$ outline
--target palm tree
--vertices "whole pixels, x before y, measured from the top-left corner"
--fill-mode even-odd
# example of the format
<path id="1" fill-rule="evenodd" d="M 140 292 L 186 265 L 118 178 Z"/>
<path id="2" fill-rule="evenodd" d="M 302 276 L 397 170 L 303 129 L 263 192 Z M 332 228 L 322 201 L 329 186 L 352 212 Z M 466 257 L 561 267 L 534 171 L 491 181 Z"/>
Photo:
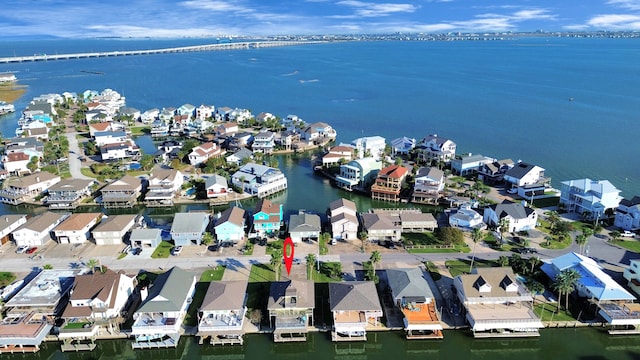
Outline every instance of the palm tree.
<path id="1" fill-rule="evenodd" d="M 316 263 L 316 258 L 315 254 L 310 253 L 306 256 L 307 274 L 307 280 L 312 280 L 312 272 L 314 267 Z"/>
<path id="2" fill-rule="evenodd" d="M 508 232 L 510 224 L 509 219 L 505 217 L 504 217 L 502 218 L 501 218 L 498 225 L 498 229 L 500 233 L 501 239 L 501 244 L 503 241 L 504 237 L 503 233 Z"/>
<path id="3" fill-rule="evenodd" d="M 556 275 L 552 284 L 552 289 L 558 292 L 558 312 L 560 309 L 560 299 L 563 293 L 565 296 L 565 310 L 568 310 L 568 298 L 569 294 L 575 290 L 576 284 L 580 277 L 580 274 L 576 270 L 572 269 L 566 269 Z"/>
<path id="4" fill-rule="evenodd" d="M 95 259 L 91 259 L 87 261 L 86 265 L 89 269 L 92 274 L 93 274 L 96 268 L 99 264 L 97 260 Z"/>
<path id="5" fill-rule="evenodd" d="M 362 244 L 361 245 L 361 252 L 363 252 L 365 251 L 365 247 L 368 236 L 368 233 L 365 231 L 363 231 L 359 233 L 358 236 L 361 240 Z"/>
<path id="6" fill-rule="evenodd" d="M 610 232 L 611 241 L 615 242 L 616 241 L 620 239 L 621 235 L 622 235 L 620 231 L 616 230 L 614 230 Z"/>
<path id="7" fill-rule="evenodd" d="M 274 250 L 271 254 L 270 264 L 275 274 L 276 281 L 280 281 L 280 269 L 282 264 L 283 258 L 283 254 L 282 250 L 278 249 Z"/>
<path id="8" fill-rule="evenodd" d="M 474 244 L 473 247 L 473 253 L 469 271 L 470 272 L 472 271 L 473 265 L 475 258 L 475 250 L 476 244 L 483 236 L 483 232 L 481 229 L 477 228 L 473 228 L 471 235 Z"/>
<path id="9" fill-rule="evenodd" d="M 371 265 L 374 271 L 375 271 L 376 265 L 378 263 L 381 261 L 381 254 L 380 252 L 376 250 L 371 253 L 370 259 Z"/>
<path id="10" fill-rule="evenodd" d="M 575 240 L 576 244 L 578 244 L 579 245 L 580 253 L 583 254 L 583 250 L 586 245 L 587 241 L 587 239 L 585 235 L 584 234 L 580 234 L 576 236 Z"/>
<path id="11" fill-rule="evenodd" d="M 509 264 L 509 258 L 506 256 L 500 256 L 498 260 L 498 262 L 502 267 L 510 265 Z"/>
<path id="12" fill-rule="evenodd" d="M 544 237 L 544 239 L 546 242 L 546 246 L 550 246 L 551 242 L 553 239 L 553 237 L 549 235 L 548 235 Z"/>

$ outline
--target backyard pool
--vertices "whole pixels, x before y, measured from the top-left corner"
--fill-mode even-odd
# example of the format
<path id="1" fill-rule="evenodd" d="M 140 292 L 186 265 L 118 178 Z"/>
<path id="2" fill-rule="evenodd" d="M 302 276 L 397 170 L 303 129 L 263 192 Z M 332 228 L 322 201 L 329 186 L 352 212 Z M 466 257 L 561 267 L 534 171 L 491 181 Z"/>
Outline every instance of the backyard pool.
<path id="1" fill-rule="evenodd" d="M 133 162 L 129 164 L 129 169 L 132 170 L 140 170 L 141 168 L 141 164 L 136 162 Z"/>

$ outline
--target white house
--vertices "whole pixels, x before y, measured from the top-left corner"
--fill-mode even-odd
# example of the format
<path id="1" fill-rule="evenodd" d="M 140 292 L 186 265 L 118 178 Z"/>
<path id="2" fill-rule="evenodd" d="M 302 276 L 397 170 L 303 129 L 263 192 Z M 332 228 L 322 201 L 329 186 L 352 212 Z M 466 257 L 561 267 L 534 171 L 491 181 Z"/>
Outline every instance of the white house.
<path id="1" fill-rule="evenodd" d="M 342 160 L 347 162 L 352 160 L 354 155 L 354 150 L 353 146 L 341 145 L 330 147 L 327 153 L 322 156 L 322 166 L 324 167 L 336 165 L 339 165 Z"/>
<path id="2" fill-rule="evenodd" d="M 538 166 L 520 161 L 505 172 L 503 177 L 505 181 L 511 185 L 511 187 L 517 187 L 545 182 L 549 181 L 545 177 L 544 173 L 545 169 Z"/>
<path id="3" fill-rule="evenodd" d="M 331 232 L 334 240 L 356 240 L 358 234 L 359 222 L 357 216 L 357 208 L 355 203 L 349 199 L 340 198 L 330 203 L 328 213 L 329 221 L 331 225 Z"/>
<path id="4" fill-rule="evenodd" d="M 173 199 L 180 191 L 184 182 L 183 174 L 178 170 L 170 168 L 164 168 L 157 166 L 153 169 L 148 181 L 147 192 L 145 195 L 145 202 L 149 205 L 169 205 L 173 204 Z"/>
<path id="5" fill-rule="evenodd" d="M 615 226 L 628 231 L 636 230 L 640 229 L 640 196 L 634 196 L 631 200 L 623 199 L 620 202 L 619 206 L 616 210 L 614 224 Z"/>
<path id="6" fill-rule="evenodd" d="M 418 150 L 418 159 L 428 163 L 433 160 L 447 162 L 454 158 L 456 153 L 456 143 L 449 139 L 440 137 L 436 134 L 431 134 L 422 139 L 419 145 L 415 146 Z"/>
<path id="7" fill-rule="evenodd" d="M 391 150 L 393 155 L 408 155 L 410 151 L 414 149 L 416 145 L 416 138 L 410 138 L 406 137 L 397 138 L 391 141 Z"/>
<path id="8" fill-rule="evenodd" d="M 195 111 L 195 115 L 196 119 L 203 120 L 211 119 L 212 118 L 215 111 L 215 108 L 216 107 L 202 104 L 196 108 Z"/>
<path id="9" fill-rule="evenodd" d="M 509 203 L 495 204 L 485 208 L 484 213 L 483 220 L 487 225 L 498 226 L 503 218 L 509 223 L 508 232 L 516 232 L 530 230 L 535 228 L 538 220 L 537 212 L 532 208 L 524 206 L 523 204 L 518 202 L 519 203 Z"/>
<path id="10" fill-rule="evenodd" d="M 386 145 L 386 139 L 380 136 L 372 136 L 370 137 L 364 137 L 355 139 L 350 143 L 356 151 L 357 156 L 361 159 L 367 157 L 373 157 L 377 161 L 381 160 L 384 153 Z"/>
<path id="11" fill-rule="evenodd" d="M 140 115 L 140 117 L 141 121 L 145 124 L 149 124 L 158 119 L 160 112 L 160 110 L 156 108 L 152 108 L 147 110 Z"/>
<path id="12" fill-rule="evenodd" d="M 478 173 L 484 164 L 492 163 L 497 160 L 480 154 L 475 154 L 469 153 L 456 156 L 455 158 L 451 159 L 451 168 L 453 173 L 459 175 L 464 176 Z"/>
<path id="13" fill-rule="evenodd" d="M 593 180 L 587 178 L 583 179 L 565 181 L 561 183 L 561 189 L 560 204 L 564 204 L 564 209 L 568 211 L 580 214 L 587 214 L 589 218 L 596 219 L 602 217 L 607 210 L 613 210 L 617 208 L 623 198 L 620 195 L 620 191 L 607 180 Z"/>
<path id="14" fill-rule="evenodd" d="M 123 215 L 117 215 L 103 216 L 102 221 L 93 229 L 92 234 L 96 245 L 114 245 L 123 244 L 124 236 L 134 227 L 137 216 L 132 214 L 125 214 Z"/>
<path id="15" fill-rule="evenodd" d="M 210 282 L 201 307 L 199 309 L 198 336 L 202 338 L 210 337 L 210 342 L 212 345 L 225 344 L 242 344 L 244 332 L 243 327 L 246 317 L 247 308 L 246 305 L 247 296 L 246 292 L 248 283 L 245 279 L 236 281 L 216 281 Z"/>
<path id="16" fill-rule="evenodd" d="M 212 174 L 206 178 L 205 183 L 205 189 L 207 193 L 207 198 L 214 198 L 222 196 L 225 196 L 229 194 L 229 187 L 226 178 L 220 175 L 216 174 Z"/>
<path id="17" fill-rule="evenodd" d="M 23 152 L 14 152 L 6 154 L 2 158 L 3 168 L 11 175 L 20 175 L 31 172 L 26 165 L 30 163 L 31 157 Z"/>
<path id="18" fill-rule="evenodd" d="M 449 226 L 460 228 L 464 230 L 469 229 L 477 228 L 484 229 L 486 226 L 483 221 L 483 217 L 479 213 L 472 209 L 469 204 L 463 204 L 458 208 L 456 212 L 449 215 Z"/>
<path id="19" fill-rule="evenodd" d="M 0 244 L 3 245 L 7 243 L 11 240 L 11 236 L 12 232 L 27 222 L 27 215 L 21 214 L 6 214 L 1 216 L 0 217 Z"/>
<path id="20" fill-rule="evenodd" d="M 441 170 L 434 167 L 420 167 L 416 173 L 414 180 L 414 186 L 411 198 L 411 201 L 415 203 L 436 203 L 443 192 L 445 183 L 444 178 L 444 172 Z"/>
<path id="21" fill-rule="evenodd" d="M 123 131 L 102 131 L 94 133 L 94 138 L 95 144 L 99 147 L 109 144 L 114 144 L 124 142 L 129 140 L 128 135 Z"/>
<path id="22" fill-rule="evenodd" d="M 70 215 L 67 213 L 60 214 L 48 211 L 42 214 L 32 217 L 24 224 L 12 233 L 17 246 L 41 246 L 51 239 L 50 232 L 59 224 L 66 219 Z"/>
<path id="23" fill-rule="evenodd" d="M 127 140 L 123 142 L 106 144 L 100 147 L 101 157 L 102 161 L 113 160 L 117 160 L 130 158 L 137 159 L 141 154 L 139 147 L 131 140 Z"/>
<path id="24" fill-rule="evenodd" d="M 233 174 L 231 180 L 233 185 L 243 189 L 244 192 L 248 194 L 254 195 L 260 198 L 285 190 L 287 187 L 287 179 L 283 173 L 278 169 L 254 163 L 250 163 L 241 167 L 237 172 Z"/>
<path id="25" fill-rule="evenodd" d="M 218 145 L 213 142 L 208 142 L 201 145 L 194 147 L 191 152 L 188 156 L 190 164 L 194 166 L 201 164 L 205 162 L 210 158 L 222 156 L 224 153 L 222 149 Z"/>
<path id="26" fill-rule="evenodd" d="M 52 230 L 58 243 L 80 244 L 89 240 L 91 236 L 90 230 L 97 224 L 99 223 L 103 213 L 76 213 L 71 215 Z"/>

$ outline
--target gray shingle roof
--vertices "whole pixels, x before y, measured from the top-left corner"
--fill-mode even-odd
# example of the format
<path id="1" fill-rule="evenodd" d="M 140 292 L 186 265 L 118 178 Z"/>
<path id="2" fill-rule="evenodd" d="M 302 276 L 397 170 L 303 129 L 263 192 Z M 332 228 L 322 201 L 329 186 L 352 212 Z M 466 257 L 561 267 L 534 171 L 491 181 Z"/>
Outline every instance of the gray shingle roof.
<path id="1" fill-rule="evenodd" d="M 286 281 L 272 282 L 271 284 L 267 308 L 270 310 L 274 310 L 286 308 L 315 308 L 314 282 L 307 280 L 288 280 Z M 295 303 L 287 303 L 285 297 L 293 297 L 293 295 L 296 299 Z"/>
<path id="2" fill-rule="evenodd" d="M 429 285 L 429 284 L 425 278 L 426 274 L 419 268 L 413 268 L 409 269 L 390 269 L 386 270 L 387 277 L 389 285 L 396 299 L 411 297 L 423 297 L 426 299 L 433 299 L 433 294 Z"/>
<path id="3" fill-rule="evenodd" d="M 136 312 L 154 312 L 179 311 L 187 296 L 189 296 L 189 291 L 195 280 L 195 275 L 184 270 L 176 266 L 172 268 L 168 271 L 158 276 L 151 287 L 147 298 Z"/>
<path id="4" fill-rule="evenodd" d="M 503 204 L 492 205 L 491 207 L 495 212 L 500 219 L 506 216 L 510 216 L 515 219 L 526 219 L 534 210 L 530 208 L 526 207 L 526 209 L 522 203 L 501 203 Z"/>
<path id="5" fill-rule="evenodd" d="M 295 214 L 290 216 L 289 225 L 289 232 L 302 231 L 321 231 L 321 220 L 319 216 L 315 214 L 301 213 L 303 214 Z"/>
<path id="6" fill-rule="evenodd" d="M 200 309 L 202 311 L 225 310 L 233 310 L 242 308 L 244 305 L 245 296 L 248 282 L 244 280 L 242 281 L 215 281 L 210 283 Z"/>
<path id="7" fill-rule="evenodd" d="M 352 310 L 359 311 L 381 311 L 382 309 L 375 285 L 372 281 L 347 281 L 349 282 L 329 283 L 329 302 L 331 311 L 348 311 Z"/>

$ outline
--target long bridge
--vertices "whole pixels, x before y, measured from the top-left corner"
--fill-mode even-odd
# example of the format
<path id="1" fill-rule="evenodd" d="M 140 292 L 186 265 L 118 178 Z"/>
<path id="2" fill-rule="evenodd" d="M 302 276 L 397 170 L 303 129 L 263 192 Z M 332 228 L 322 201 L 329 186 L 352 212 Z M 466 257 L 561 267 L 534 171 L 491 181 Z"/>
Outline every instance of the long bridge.
<path id="1" fill-rule="evenodd" d="M 0 63 L 10 63 L 29 62 L 59 60 L 89 58 L 125 56 L 145 55 L 169 53 L 190 52 L 198 52 L 220 50 L 230 50 L 287 46 L 311 44 L 326 43 L 326 41 L 252 41 L 248 42 L 238 42 L 220 43 L 201 45 L 157 49 L 114 51 L 102 52 L 68 53 L 70 54 L 38 54 L 30 56 L 24 56 L 4 57 L 0 58 Z"/>

